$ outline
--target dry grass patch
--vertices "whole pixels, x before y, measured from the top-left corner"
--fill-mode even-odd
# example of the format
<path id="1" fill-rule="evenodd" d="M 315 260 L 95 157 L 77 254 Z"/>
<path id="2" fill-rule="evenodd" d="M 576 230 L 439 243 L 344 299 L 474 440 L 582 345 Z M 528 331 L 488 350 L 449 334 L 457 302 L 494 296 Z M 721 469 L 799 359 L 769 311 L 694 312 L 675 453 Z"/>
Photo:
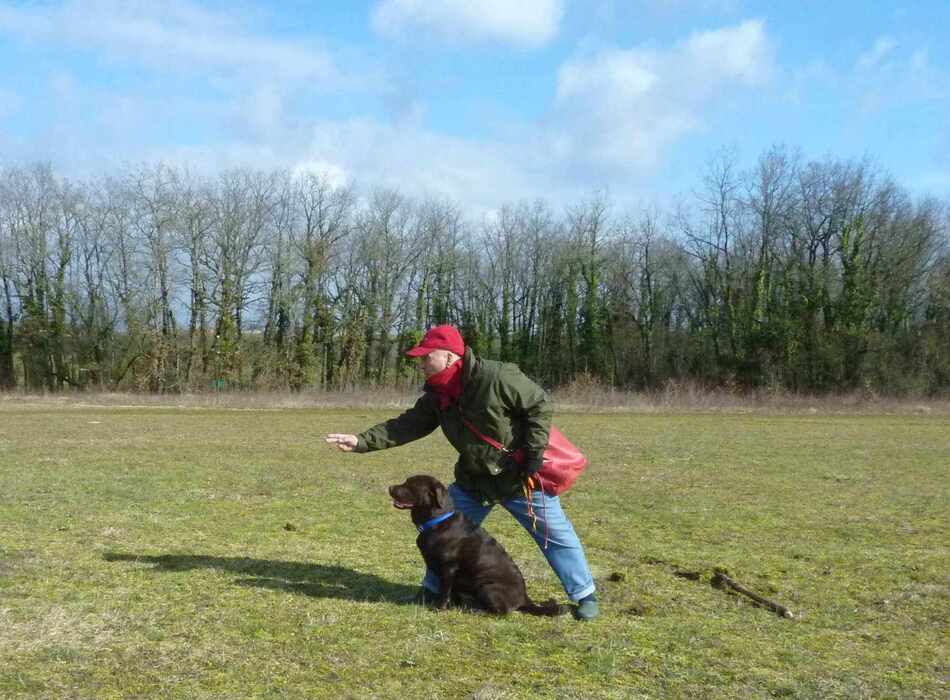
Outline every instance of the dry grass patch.
<path id="1" fill-rule="evenodd" d="M 554 389 L 549 393 L 560 411 L 610 413 L 754 413 L 784 415 L 950 415 L 950 401 L 946 398 L 908 397 L 887 397 L 868 391 L 816 396 L 795 394 L 779 390 L 710 389 L 692 382 L 669 381 L 662 389 L 643 392 L 632 392 L 609 387 L 591 378 L 581 377 L 570 385 Z M 34 394 L 23 392 L 0 393 L 0 410 L 113 408 L 118 409 L 199 409 L 260 411 L 267 410 L 402 410 L 414 404 L 420 387 L 413 385 L 405 388 L 369 388 L 346 391 L 270 392 L 212 392 L 156 395 L 139 393 L 89 392 L 69 394 Z"/>
<path id="2" fill-rule="evenodd" d="M 82 615 L 57 604 L 44 610 L 30 609 L 30 617 L 17 619 L 12 608 L 0 608 L 0 650 L 17 655 L 34 653 L 39 650 L 52 650 L 60 654 L 66 653 L 78 656 L 84 653 L 101 649 L 115 639 L 124 625 L 123 616 L 115 611 Z"/>

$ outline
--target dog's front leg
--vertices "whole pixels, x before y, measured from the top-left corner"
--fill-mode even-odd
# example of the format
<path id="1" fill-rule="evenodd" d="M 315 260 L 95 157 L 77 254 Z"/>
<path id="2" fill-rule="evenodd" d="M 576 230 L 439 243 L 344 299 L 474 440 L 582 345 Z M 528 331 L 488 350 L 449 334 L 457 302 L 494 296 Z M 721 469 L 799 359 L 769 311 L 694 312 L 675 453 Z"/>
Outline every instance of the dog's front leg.
<path id="1" fill-rule="evenodd" d="M 441 573 L 441 598 L 437 606 L 439 610 L 444 610 L 449 607 L 452 597 L 456 575 L 459 567 L 452 565 L 443 565 Z"/>

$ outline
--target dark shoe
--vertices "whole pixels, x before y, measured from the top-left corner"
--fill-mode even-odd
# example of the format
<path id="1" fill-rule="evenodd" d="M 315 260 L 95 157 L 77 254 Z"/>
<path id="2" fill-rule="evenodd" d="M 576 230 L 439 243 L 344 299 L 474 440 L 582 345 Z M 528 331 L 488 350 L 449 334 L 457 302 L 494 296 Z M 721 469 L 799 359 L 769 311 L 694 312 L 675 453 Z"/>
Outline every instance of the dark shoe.
<path id="1" fill-rule="evenodd" d="M 599 615 L 599 607 L 595 595 L 592 594 L 579 601 L 574 613 L 575 618 L 581 621 L 591 621 Z"/>

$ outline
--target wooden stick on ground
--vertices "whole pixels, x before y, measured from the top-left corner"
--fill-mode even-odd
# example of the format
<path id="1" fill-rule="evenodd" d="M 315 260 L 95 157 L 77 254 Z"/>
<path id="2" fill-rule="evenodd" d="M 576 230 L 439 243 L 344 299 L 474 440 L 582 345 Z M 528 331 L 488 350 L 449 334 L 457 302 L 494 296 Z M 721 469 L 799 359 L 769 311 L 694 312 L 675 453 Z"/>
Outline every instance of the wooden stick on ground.
<path id="1" fill-rule="evenodd" d="M 757 603 L 784 618 L 793 619 L 794 615 L 788 608 L 765 598 L 746 588 L 728 576 L 726 572 L 721 570 L 717 570 L 711 580 L 711 584 L 718 588 L 728 587 L 750 598 Z"/>

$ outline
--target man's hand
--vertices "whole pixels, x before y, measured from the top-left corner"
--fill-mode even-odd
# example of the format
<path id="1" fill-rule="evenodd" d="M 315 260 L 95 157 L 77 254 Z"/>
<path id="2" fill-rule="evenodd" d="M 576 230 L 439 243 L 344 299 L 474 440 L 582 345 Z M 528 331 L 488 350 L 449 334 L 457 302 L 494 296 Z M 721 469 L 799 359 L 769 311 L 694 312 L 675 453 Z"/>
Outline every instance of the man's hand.
<path id="1" fill-rule="evenodd" d="M 354 451 L 358 444 L 358 439 L 356 435 L 348 434 L 328 434 L 325 439 L 325 442 L 336 445 L 339 450 L 346 452 L 350 452 Z"/>
<path id="2" fill-rule="evenodd" d="M 536 474 L 543 466 L 544 461 L 543 454 L 527 453 L 523 462 L 520 466 L 521 472 L 525 478 L 529 478 Z"/>
<path id="3" fill-rule="evenodd" d="M 523 455 L 521 461 L 517 460 L 512 452 L 508 452 L 498 461 L 503 469 L 521 474 L 525 478 L 532 476 L 543 467 L 543 454 L 536 454 L 530 453 Z"/>

